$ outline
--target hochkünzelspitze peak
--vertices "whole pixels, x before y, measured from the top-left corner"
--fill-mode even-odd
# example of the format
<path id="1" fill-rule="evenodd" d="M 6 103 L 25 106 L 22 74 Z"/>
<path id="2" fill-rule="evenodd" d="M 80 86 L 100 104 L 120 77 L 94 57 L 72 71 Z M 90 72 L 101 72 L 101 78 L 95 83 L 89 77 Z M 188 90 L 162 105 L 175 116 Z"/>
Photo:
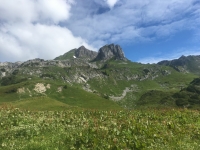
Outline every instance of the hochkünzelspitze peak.
<path id="1" fill-rule="evenodd" d="M 78 58 L 86 58 L 93 59 L 97 56 L 97 52 L 86 49 L 84 46 L 83 46 L 79 47 L 79 48 L 75 50 L 75 56 Z"/>

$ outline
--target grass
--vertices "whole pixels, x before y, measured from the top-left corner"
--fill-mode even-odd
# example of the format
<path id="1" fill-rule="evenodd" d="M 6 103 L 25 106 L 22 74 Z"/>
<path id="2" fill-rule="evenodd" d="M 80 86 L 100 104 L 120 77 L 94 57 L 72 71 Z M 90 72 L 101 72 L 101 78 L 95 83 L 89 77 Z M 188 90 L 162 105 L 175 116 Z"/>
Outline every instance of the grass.
<path id="1" fill-rule="evenodd" d="M 68 149 L 115 149 L 140 150 L 144 149 L 153 150 L 158 150 L 162 149 L 171 150 L 171 149 L 178 150 L 198 150 L 200 146 L 200 134 L 199 130 L 200 126 L 199 111 L 183 109 L 148 110 L 120 111 L 81 110 L 53 111 L 36 111 L 22 110 L 14 108 L 2 107 L 0 110 L 1 125 L 0 123 L 0 149 L 9 150 L 17 150 L 21 149 L 25 150 L 42 149 L 40 150 L 55 149 L 63 150 Z"/>
<path id="2" fill-rule="evenodd" d="M 75 54 L 75 49 L 74 49 L 72 50 L 71 50 L 63 55 L 60 56 L 55 58 L 55 60 L 64 60 L 73 58 L 73 57 Z"/>
<path id="3" fill-rule="evenodd" d="M 163 93 L 164 96 L 172 94 L 180 91 L 181 87 L 186 87 L 197 76 L 193 74 L 188 73 L 184 74 L 176 71 L 172 68 L 167 66 L 153 65 L 148 64 L 146 65 L 138 63 L 119 61 L 110 60 L 104 63 L 103 68 L 95 69 L 91 68 L 87 66 L 77 66 L 67 67 L 63 68 L 55 66 L 50 66 L 41 68 L 37 66 L 29 67 L 30 66 L 25 67 L 14 74 L 13 80 L 18 77 L 27 78 L 27 80 L 19 83 L 6 86 L 0 86 L 0 103 L 12 102 L 12 101 L 29 99 L 30 95 L 27 90 L 25 94 L 17 94 L 16 91 L 18 88 L 23 87 L 28 88 L 31 92 L 32 97 L 39 97 L 44 95 L 35 93 L 33 89 L 36 83 L 51 84 L 51 89 L 49 89 L 45 92 L 46 96 L 50 99 L 57 100 L 64 104 L 85 108 L 104 109 L 110 108 L 115 109 L 120 109 L 119 105 L 113 102 L 102 97 L 117 96 L 121 96 L 121 95 L 126 87 L 131 87 L 131 85 L 135 85 L 137 88 L 137 90 L 130 93 L 124 98 L 122 106 L 128 105 L 132 108 L 137 107 L 137 104 L 143 102 L 140 101 L 142 96 L 149 93 L 149 91 L 155 90 L 159 93 Z M 83 74 L 90 77 L 91 73 L 93 77 L 86 83 L 90 85 L 91 89 L 95 91 L 94 93 L 89 93 L 81 89 L 83 85 L 84 87 L 84 83 L 78 84 L 73 82 L 75 73 L 78 77 Z M 153 104 L 161 102 L 159 101 L 164 97 L 153 94 L 150 99 L 145 97 L 146 102 L 145 103 L 150 106 L 152 102 Z M 68 88 L 60 93 L 56 92 L 58 87 L 62 87 L 66 85 Z M 167 70 L 172 73 L 168 75 L 163 75 L 162 72 Z M 151 71 L 149 79 L 139 80 L 146 76 Z M 66 55 L 71 57 L 74 53 L 74 49 L 68 53 Z M 139 78 L 129 80 L 128 77 L 139 76 Z M 103 78 L 98 77 L 94 77 L 95 73 L 99 75 Z M 159 76 L 154 79 L 151 79 L 155 74 Z M 72 86 L 66 82 L 68 81 L 72 81 Z M 30 76 L 30 72 L 35 73 L 33 76 Z M 170 103 L 171 107 L 175 105 L 174 103 Z"/>
<path id="4" fill-rule="evenodd" d="M 58 110 L 58 111 L 71 109 L 75 109 L 78 107 L 73 107 L 59 101 L 43 96 L 45 97 L 36 97 L 23 100 L 20 100 L 9 103 L 11 106 L 19 108 L 24 110 L 27 109 L 25 110 L 39 111 L 43 111 Z"/>
<path id="5" fill-rule="evenodd" d="M 21 83 L 2 87 L 0 87 L 0 104 L 11 104 L 18 107 L 23 108 L 28 108 L 32 110 L 54 110 L 56 109 L 61 110 L 65 110 L 69 108 L 67 107 L 78 107 L 82 108 L 99 109 L 104 110 L 111 109 L 115 109 L 117 110 L 122 109 L 119 105 L 112 101 L 108 99 L 106 99 L 98 95 L 93 93 L 87 92 L 80 88 L 80 86 L 71 86 L 66 84 L 59 81 L 49 80 L 36 79 L 28 82 Z M 47 86 L 47 84 L 50 84 L 50 89 L 46 89 L 46 92 L 42 94 L 34 92 L 35 84 L 40 83 L 41 83 L 45 86 Z M 18 88 L 23 88 L 25 89 L 25 93 L 20 93 L 22 94 L 17 93 Z M 58 92 L 58 88 L 62 88 L 62 92 Z"/>
<path id="6" fill-rule="evenodd" d="M 69 105 L 74 106 L 83 107 L 81 108 L 98 109 L 105 109 L 103 110 L 112 109 L 121 109 L 121 107 L 114 102 L 108 99 L 102 98 L 102 97 L 97 95 L 93 93 L 87 92 L 78 87 L 69 87 L 68 89 L 64 90 L 63 91 L 63 92 L 58 95 L 58 94 L 54 92 L 55 93 L 51 94 L 51 97 Z"/>
<path id="7" fill-rule="evenodd" d="M 43 72 L 31 77 L 27 76 L 29 80 L 6 86 L 0 86 L 0 149 L 6 150 L 19 149 L 31 150 L 36 149 L 46 150 L 51 149 L 110 149 L 114 150 L 123 149 L 140 150 L 144 149 L 155 150 L 165 149 L 184 150 L 198 150 L 200 146 L 200 134 L 199 130 L 200 126 L 199 111 L 195 110 L 178 109 L 174 101 L 170 99 L 171 95 L 180 91 L 181 86 L 187 87 L 192 80 L 197 76 L 189 73 L 185 74 L 180 73 L 171 68 L 166 66 L 146 65 L 136 63 L 116 61 L 111 61 L 106 65 L 100 69 L 94 70 L 88 67 L 71 67 L 67 68 L 51 67 L 39 68 Z M 77 71 L 85 73 L 95 71 L 104 74 L 104 78 L 93 78 L 88 81 L 92 89 L 97 91 L 94 93 L 90 93 L 83 90 L 84 83 L 71 85 L 62 80 L 61 76 L 71 78 Z M 108 95 L 121 96 L 123 90 L 127 87 L 131 87 L 132 84 L 137 87 L 134 91 L 127 93 L 127 96 L 121 101 L 116 103 L 101 96 Z M 128 77 L 134 74 L 143 77 L 151 70 L 154 75 L 154 71 L 158 71 L 158 77 L 154 79 L 137 80 L 127 80 Z M 36 93 L 34 89 L 36 83 L 50 84 L 51 88 L 42 94 Z M 19 94 L 16 92 L 18 88 L 24 88 L 26 92 Z M 28 72 L 31 68 L 33 72 L 37 71 L 38 67 L 27 68 L 23 69 Z M 171 75 L 162 75 L 163 70 L 171 71 Z M 128 111 L 119 106 L 119 104 L 133 111 Z M 26 76 L 19 72 L 15 76 Z M 59 87 L 63 91 L 57 92 Z M 159 109 L 151 109 L 153 108 L 161 108 Z"/>

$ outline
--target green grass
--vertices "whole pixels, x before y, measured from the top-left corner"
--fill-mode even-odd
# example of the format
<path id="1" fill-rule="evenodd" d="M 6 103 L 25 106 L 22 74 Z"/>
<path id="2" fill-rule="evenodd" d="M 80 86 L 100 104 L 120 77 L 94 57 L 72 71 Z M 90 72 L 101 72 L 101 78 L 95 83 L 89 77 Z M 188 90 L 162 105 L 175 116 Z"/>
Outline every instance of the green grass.
<path id="1" fill-rule="evenodd" d="M 72 49 L 74 50 L 71 50 L 63 55 L 60 56 L 55 58 L 55 60 L 64 60 L 73 58 L 74 54 L 75 56 L 75 50 L 77 49 Z"/>
<path id="2" fill-rule="evenodd" d="M 108 99 L 103 98 L 103 97 L 93 93 L 87 92 L 80 88 L 80 86 L 72 86 L 65 84 L 60 81 L 50 80 L 35 79 L 28 82 L 21 83 L 7 86 L 4 86 L 0 87 L 0 104 L 4 104 L 11 103 L 16 106 L 20 106 L 20 108 L 28 108 L 31 110 L 55 110 L 59 109 L 66 110 L 69 106 L 72 107 L 88 108 L 93 109 L 100 109 L 102 110 L 113 109 L 117 110 L 122 109 L 119 105 L 112 101 Z M 49 85 L 50 83 L 50 89 L 46 89 L 46 92 L 43 94 L 35 93 L 34 88 L 36 83 L 43 83 L 46 87 L 48 83 Z M 18 88 L 23 88 L 25 89 L 25 93 L 20 93 L 22 94 L 17 93 Z M 57 92 L 59 87 L 63 87 L 61 92 Z"/>
<path id="3" fill-rule="evenodd" d="M 72 109 L 81 109 L 77 107 L 73 107 L 59 101 L 52 99 L 48 97 L 35 97 L 33 98 L 26 99 L 24 100 L 20 100 L 9 103 L 7 103 L 7 105 L 9 104 L 14 107 L 16 107 L 22 109 L 30 110 L 35 111 L 42 111 L 59 110 L 57 111 Z"/>
<path id="4" fill-rule="evenodd" d="M 121 107 L 114 102 L 108 99 L 106 99 L 93 93 L 87 92 L 78 87 L 70 87 L 65 90 L 63 90 L 58 96 L 58 94 L 54 92 L 54 93 L 50 95 L 51 97 L 69 105 L 74 106 L 83 107 L 81 108 L 98 109 L 105 109 L 103 110 L 112 109 L 122 109 Z"/>
<path id="5" fill-rule="evenodd" d="M 34 93 L 33 89 L 36 83 L 51 84 L 51 89 L 48 89 L 45 93 L 48 98 L 59 101 L 67 105 L 76 106 L 84 108 L 105 109 L 120 109 L 120 106 L 110 100 L 105 99 L 102 97 L 107 97 L 112 95 L 120 97 L 126 87 L 131 87 L 131 85 L 137 86 L 137 90 L 127 94 L 127 95 L 120 104 L 123 106 L 128 105 L 132 108 L 137 107 L 138 103 L 142 104 L 141 97 L 146 94 L 153 90 L 162 93 L 160 97 L 154 94 L 149 98 L 145 98 L 145 103 L 147 107 L 151 105 L 151 102 L 155 106 L 160 106 L 160 101 L 167 95 L 171 96 L 173 94 L 180 91 L 181 87 L 187 87 L 192 80 L 198 76 L 188 73 L 181 73 L 176 71 L 172 68 L 167 66 L 154 65 L 148 64 L 146 65 L 138 63 L 134 63 L 129 61 L 123 62 L 125 61 L 108 60 L 110 61 L 105 62 L 102 68 L 98 69 L 94 69 L 87 66 L 74 66 L 67 68 L 63 68 L 55 66 L 51 66 L 40 68 L 37 66 L 29 67 L 27 66 L 15 73 L 13 80 L 19 77 L 28 79 L 27 81 L 17 82 L 12 82 L 12 85 L 4 86 L 0 86 L 0 103 L 12 102 L 12 101 L 29 99 L 30 95 L 26 90 L 26 94 L 17 94 L 16 91 L 18 88 L 23 87 L 28 88 L 31 92 L 32 97 L 39 97 L 45 95 Z M 92 78 L 87 82 L 91 87 L 92 90 L 95 90 L 95 93 L 89 93 L 81 89 L 83 85 L 84 87 L 84 83 L 79 84 L 74 82 L 72 86 L 62 79 L 64 78 L 68 80 L 73 79 L 74 74 L 78 74 L 82 73 L 86 75 L 91 73 L 89 72 L 95 72 L 98 74 L 105 76 L 102 78 L 96 77 Z M 140 82 L 140 78 L 129 80 L 126 78 L 135 75 L 142 78 L 150 72 L 152 76 L 156 74 L 160 76 L 154 79 L 145 79 Z M 36 74 L 33 76 L 27 75 L 23 72 L 30 72 L 30 70 L 33 72 L 41 71 L 41 73 Z M 64 90 L 60 93 L 56 92 L 58 87 L 65 86 L 66 84 L 68 88 Z M 74 56 L 74 50 L 73 50 L 62 56 L 72 57 L 72 53 Z M 172 73 L 168 75 L 163 75 L 162 72 L 167 70 Z M 171 107 L 176 104 L 170 102 Z"/>
<path id="6" fill-rule="evenodd" d="M 108 111 L 86 110 L 51 111 L 31 111 L 5 107 L 1 107 L 0 110 L 1 125 L 0 123 L 0 149 L 7 150 L 17 150 L 21 149 L 25 150 L 42 149 L 40 150 L 57 149 L 61 150 L 72 149 L 114 149 L 141 150 L 145 149 L 152 150 L 158 150 L 162 149 L 169 150 L 198 150 L 200 146 L 200 134 L 199 130 L 200 126 L 199 111 L 172 109 L 174 110 L 146 110 L 124 111 Z"/>

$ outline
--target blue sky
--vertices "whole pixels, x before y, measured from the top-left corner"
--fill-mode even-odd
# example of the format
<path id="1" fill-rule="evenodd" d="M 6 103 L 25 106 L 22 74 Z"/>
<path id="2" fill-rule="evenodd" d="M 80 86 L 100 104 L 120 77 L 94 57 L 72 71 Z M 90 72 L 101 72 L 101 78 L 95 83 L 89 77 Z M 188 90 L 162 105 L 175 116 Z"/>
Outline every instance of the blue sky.
<path id="1" fill-rule="evenodd" d="M 97 51 L 103 45 L 112 43 L 120 45 L 123 49 L 127 58 L 135 62 L 150 63 L 155 63 L 164 59 L 174 59 L 184 55 L 200 55 L 200 0 L 170 0 L 166 1 L 160 0 L 144 0 L 140 1 L 132 0 L 49 0 L 5 0 L 0 0 L 0 29 L 0 62 L 11 61 L 23 61 L 35 58 L 52 59 L 74 48 L 78 48 L 82 45 L 89 49 Z"/>

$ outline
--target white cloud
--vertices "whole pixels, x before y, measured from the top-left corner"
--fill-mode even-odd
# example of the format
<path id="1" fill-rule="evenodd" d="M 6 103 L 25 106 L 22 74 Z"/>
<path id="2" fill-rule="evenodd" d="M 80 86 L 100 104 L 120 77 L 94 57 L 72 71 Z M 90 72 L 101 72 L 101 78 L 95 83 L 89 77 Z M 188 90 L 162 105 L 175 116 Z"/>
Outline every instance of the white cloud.
<path id="1" fill-rule="evenodd" d="M 0 12 L 1 14 L 0 19 L 5 21 L 5 20 L 9 22 L 17 22 L 21 21 L 26 22 L 37 22 L 50 20 L 51 21 L 54 23 L 58 23 L 59 21 L 63 21 L 69 18 L 70 14 L 70 7 L 71 9 L 70 3 L 65 0 L 19 0 L 15 1 L 11 0 L 0 0 Z"/>
<path id="2" fill-rule="evenodd" d="M 108 43 L 116 43 L 120 44 L 124 43 L 153 42 L 159 39 L 165 38 L 169 38 L 175 34 L 182 31 L 187 30 L 195 31 L 196 35 L 196 44 L 199 39 L 200 32 L 199 28 L 200 24 L 199 14 L 200 6 L 197 0 L 170 0 L 166 1 L 154 0 L 143 0 L 141 1 L 131 0 L 67 0 L 0 0 L 0 54 L 0 61 L 13 60 L 25 60 L 31 58 L 38 57 L 47 59 L 55 57 L 72 48 L 81 46 L 83 43 L 93 50 L 93 46 L 98 48 Z M 115 9 L 111 9 L 115 6 Z"/>
<path id="3" fill-rule="evenodd" d="M 106 1 L 110 8 L 113 8 L 115 4 L 116 4 L 118 0 L 106 0 Z"/>
<path id="4" fill-rule="evenodd" d="M 2 60 L 4 56 L 11 61 L 25 60 L 33 58 L 39 58 L 52 59 L 57 56 L 66 52 L 71 49 L 76 48 L 79 46 L 84 45 L 89 48 L 93 49 L 93 47 L 90 47 L 82 38 L 78 37 L 74 37 L 70 30 L 66 28 L 62 28 L 58 26 L 54 25 L 46 25 L 38 24 L 32 25 L 34 24 L 28 24 L 26 25 L 22 23 L 18 23 L 20 24 L 11 25 L 7 25 L 6 24 L 7 28 L 6 32 L 1 31 L 0 34 L 0 57 Z"/>
<path id="5" fill-rule="evenodd" d="M 69 13 L 71 6 L 65 2 L 67 1 L 65 0 L 38 0 L 37 6 L 36 7 L 38 8 L 38 12 L 40 12 L 37 14 L 41 14 L 41 18 L 40 17 L 39 15 L 38 18 L 46 21 L 46 20 L 51 19 L 55 23 L 59 23 L 57 22 L 62 21 L 68 19 L 70 15 L 70 11 Z"/>
<path id="6" fill-rule="evenodd" d="M 72 16 L 67 24 L 70 30 L 76 35 L 80 35 L 85 37 L 88 41 L 96 46 L 96 47 L 103 46 L 102 44 L 113 42 L 115 43 L 130 42 L 132 43 L 144 41 L 153 41 L 163 37 L 167 38 L 167 37 L 175 34 L 178 32 L 186 30 L 190 28 L 196 30 L 200 27 L 194 20 L 191 16 L 197 15 L 199 9 L 198 6 L 194 6 L 194 2 L 197 0 L 167 0 L 169 1 L 151 0 L 136 1 L 134 0 L 123 0 L 117 1 L 118 5 L 115 9 L 107 10 L 105 8 L 102 4 L 96 5 L 97 4 L 90 5 L 89 9 L 81 7 L 83 4 L 77 0 L 77 4 L 74 9 Z M 90 3 L 90 0 L 85 0 L 84 3 Z M 79 10 L 81 10 L 81 14 L 82 18 L 78 17 L 80 13 Z M 113 0 L 112 4 L 116 4 Z M 197 12 L 194 14 L 192 13 Z"/>
<path id="7" fill-rule="evenodd" d="M 87 48 L 94 49 L 93 47 L 88 44 L 84 39 L 78 36 L 74 36 L 72 32 L 66 27 L 63 27 L 58 24 L 60 22 L 69 20 L 71 5 L 73 4 L 73 0 L 19 0 L 15 1 L 11 0 L 0 0 L 0 61 L 23 61 L 35 58 L 52 59 L 59 55 L 63 54 L 71 49 L 76 48 L 82 45 L 86 46 Z"/>

